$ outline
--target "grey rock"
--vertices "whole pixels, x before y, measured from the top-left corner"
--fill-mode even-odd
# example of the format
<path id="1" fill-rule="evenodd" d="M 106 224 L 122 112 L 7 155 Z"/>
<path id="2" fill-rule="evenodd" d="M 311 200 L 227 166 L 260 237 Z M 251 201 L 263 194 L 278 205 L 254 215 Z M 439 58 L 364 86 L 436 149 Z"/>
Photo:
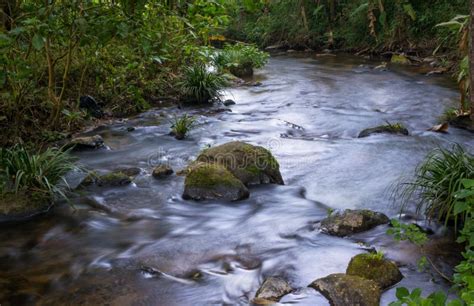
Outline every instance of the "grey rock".
<path id="1" fill-rule="evenodd" d="M 380 302 L 381 292 L 379 287 L 376 282 L 357 276 L 342 274 L 333 274 L 326 277 L 316 280 L 308 286 L 315 289 L 325 296 L 333 306 L 379 306 Z"/>
<path id="2" fill-rule="evenodd" d="M 290 286 L 287 281 L 279 277 L 268 277 L 263 283 L 257 292 L 255 297 L 256 301 L 265 300 L 277 302 L 285 295 L 290 293 L 294 290 Z"/>
<path id="3" fill-rule="evenodd" d="M 152 175 L 156 178 L 164 178 L 169 176 L 173 174 L 174 172 L 172 168 L 170 166 L 166 165 L 160 165 L 154 168 Z"/>
<path id="4" fill-rule="evenodd" d="M 320 229 L 324 232 L 333 235 L 341 237 L 369 230 L 379 225 L 386 224 L 390 221 L 386 215 L 368 210 L 354 210 L 348 209 L 343 212 L 332 213 L 332 215 L 321 221 Z"/>

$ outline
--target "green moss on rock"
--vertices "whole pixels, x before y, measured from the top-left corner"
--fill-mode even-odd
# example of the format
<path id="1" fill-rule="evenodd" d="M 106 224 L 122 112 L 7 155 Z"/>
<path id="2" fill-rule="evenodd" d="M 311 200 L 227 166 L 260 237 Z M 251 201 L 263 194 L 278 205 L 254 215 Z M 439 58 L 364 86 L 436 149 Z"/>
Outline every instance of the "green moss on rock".
<path id="1" fill-rule="evenodd" d="M 120 171 L 115 171 L 99 176 L 99 177 L 97 181 L 97 185 L 102 186 L 121 186 L 129 184 L 132 182 L 131 177 L 126 174 Z"/>
<path id="2" fill-rule="evenodd" d="M 379 134 L 383 133 L 388 134 L 393 134 L 406 136 L 410 135 L 408 130 L 403 124 L 399 123 L 394 123 L 396 124 L 388 124 L 366 129 L 361 132 L 358 136 L 358 138 L 362 138 L 367 137 L 374 134 Z"/>
<path id="3" fill-rule="evenodd" d="M 385 289 L 390 287 L 401 281 L 403 277 L 396 264 L 393 262 L 383 258 L 378 258 L 370 254 L 359 254 L 352 258 L 347 269 L 346 274 L 358 276 L 375 281 L 379 284 L 380 288 Z"/>
<path id="4" fill-rule="evenodd" d="M 333 274 L 326 277 L 316 280 L 308 286 L 320 292 L 330 301 L 331 305 L 358 306 L 379 306 L 381 294 L 379 286 L 376 282 L 357 276 L 342 274 Z"/>
<path id="5" fill-rule="evenodd" d="M 0 222 L 5 221 L 14 221 L 20 219 L 24 219 L 48 210 L 51 205 L 51 200 L 49 196 L 37 193 L 28 194 L 22 193 L 14 194 L 16 193 L 6 193 L 0 195 Z"/>
<path id="6" fill-rule="evenodd" d="M 270 152 L 266 149 L 260 146 L 255 146 L 243 142 L 235 141 L 204 150 L 197 158 L 197 162 L 215 163 L 223 166 L 246 185 L 250 185 L 266 183 L 284 184 L 279 168 L 279 164 Z"/>
<path id="7" fill-rule="evenodd" d="M 188 173 L 185 180 L 185 189 L 183 194 L 183 198 L 188 199 L 201 200 L 218 199 L 222 199 L 234 201 L 243 199 L 248 197 L 249 195 L 248 189 L 243 184 L 243 183 L 224 167 L 218 164 L 200 163 L 196 163 L 188 169 Z"/>

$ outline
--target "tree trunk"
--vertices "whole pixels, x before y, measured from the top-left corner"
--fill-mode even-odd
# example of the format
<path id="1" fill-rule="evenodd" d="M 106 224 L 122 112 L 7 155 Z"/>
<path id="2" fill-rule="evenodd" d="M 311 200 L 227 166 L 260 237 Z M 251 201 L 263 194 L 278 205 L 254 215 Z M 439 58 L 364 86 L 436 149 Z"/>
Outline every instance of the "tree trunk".
<path id="1" fill-rule="evenodd" d="M 471 0 L 471 8 L 470 29 L 470 48 L 469 52 L 470 72 L 469 100 L 470 102 L 470 117 L 471 121 L 474 121 L 474 0 Z"/>

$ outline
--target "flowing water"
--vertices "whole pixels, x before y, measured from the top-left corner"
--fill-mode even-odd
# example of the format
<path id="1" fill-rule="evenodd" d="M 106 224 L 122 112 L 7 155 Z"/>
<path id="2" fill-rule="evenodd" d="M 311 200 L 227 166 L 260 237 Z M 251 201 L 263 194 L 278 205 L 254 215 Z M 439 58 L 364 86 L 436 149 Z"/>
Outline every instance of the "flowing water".
<path id="1" fill-rule="evenodd" d="M 0 228 L 0 305 L 38 304 L 43 305 L 173 305 L 248 304 L 264 278 L 271 275 L 284 276 L 297 291 L 281 299 L 281 303 L 301 305 L 328 305 L 327 301 L 307 285 L 316 279 L 337 272 L 344 272 L 351 257 L 373 246 L 384 251 L 387 257 L 398 262 L 405 277 L 400 285 L 411 288 L 422 287 L 426 293 L 449 287 L 433 271 L 418 272 L 416 268 L 417 252 L 406 243 L 398 244 L 385 235 L 385 226 L 347 238 L 331 237 L 318 231 L 317 222 L 327 216 L 328 209 L 369 208 L 396 218 L 399 209 L 390 201 L 390 187 L 402 176 L 409 176 L 428 151 L 440 145 L 449 147 L 453 142 L 474 145 L 472 136 L 465 131 L 453 129 L 447 135 L 427 132 L 446 107 L 454 106 L 458 95 L 448 77 L 427 77 L 414 68 L 394 68 L 388 72 L 372 69 L 379 63 L 349 56 L 311 58 L 295 56 L 274 57 L 255 77 L 263 86 L 229 89 L 226 95 L 238 103 L 223 113 L 214 109 L 186 109 L 170 108 L 153 110 L 134 118 L 99 128 L 91 133 L 103 135 L 108 149 L 81 152 L 77 154 L 84 167 L 103 171 L 124 167 L 141 167 L 141 173 L 130 186 L 114 188 L 88 188 L 73 199 L 75 210 L 67 205 L 58 206 L 54 211 L 31 222 Z M 154 179 L 151 174 L 154 165 L 167 162 L 176 170 L 181 169 L 204 148 L 234 140 L 239 140 L 268 147 L 278 159 L 286 186 L 267 185 L 251 188 L 250 199 L 232 203 L 217 201 L 201 202 L 185 201 L 181 198 L 184 178 L 176 175 L 163 180 Z M 169 135 L 169 117 L 186 111 L 198 116 L 199 125 L 185 141 L 177 141 Z M 363 129 L 387 122 L 404 122 L 412 136 L 378 135 L 358 140 L 357 135 Z M 383 293 L 382 306 L 393 300 L 395 288 Z M 127 131 L 127 127 L 135 127 L 135 131 Z"/>

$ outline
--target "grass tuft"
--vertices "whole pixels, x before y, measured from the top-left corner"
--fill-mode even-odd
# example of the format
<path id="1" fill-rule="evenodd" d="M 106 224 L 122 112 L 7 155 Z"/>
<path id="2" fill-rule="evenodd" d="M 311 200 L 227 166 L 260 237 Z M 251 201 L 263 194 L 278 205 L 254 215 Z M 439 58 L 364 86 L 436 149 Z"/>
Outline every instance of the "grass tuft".
<path id="1" fill-rule="evenodd" d="M 66 198 L 65 191 L 69 188 L 63 176 L 70 171 L 76 169 L 74 162 L 76 160 L 70 154 L 69 150 L 64 151 L 54 148 L 50 148 L 45 151 L 37 153 L 32 153 L 19 144 L 9 149 L 0 149 L 0 194 L 29 194 L 52 200 L 59 198 Z"/>
<path id="2" fill-rule="evenodd" d="M 462 189 L 462 181 L 465 179 L 474 179 L 474 156 L 468 153 L 459 145 L 455 145 L 450 149 L 440 148 L 433 150 L 419 166 L 415 169 L 415 177 L 408 181 L 399 182 L 395 187 L 392 197 L 401 202 L 403 211 L 409 203 L 415 202 L 417 213 L 422 212 L 426 215 L 428 219 L 442 221 L 446 224 L 450 221 L 457 223 L 459 216 L 455 215 L 453 211 L 456 199 L 455 194 Z"/>
<path id="3" fill-rule="evenodd" d="M 196 65 L 185 69 L 184 78 L 180 84 L 181 90 L 185 97 L 186 101 L 200 104 L 209 103 L 215 100 L 219 100 L 220 98 L 222 89 L 228 84 L 225 78 L 215 73 L 210 71 L 203 65 Z"/>

